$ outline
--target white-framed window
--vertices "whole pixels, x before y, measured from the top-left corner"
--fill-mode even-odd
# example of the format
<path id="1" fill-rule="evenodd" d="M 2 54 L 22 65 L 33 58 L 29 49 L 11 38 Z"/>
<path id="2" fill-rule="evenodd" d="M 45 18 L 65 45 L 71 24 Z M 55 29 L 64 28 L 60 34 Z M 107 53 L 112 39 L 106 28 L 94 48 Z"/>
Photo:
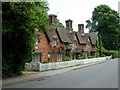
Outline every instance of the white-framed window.
<path id="1" fill-rule="evenodd" d="M 36 44 L 40 43 L 39 42 L 39 38 L 36 37 Z"/>
<path id="2" fill-rule="evenodd" d="M 57 53 L 57 59 L 58 61 L 62 61 L 62 53 Z"/>
<path id="3" fill-rule="evenodd" d="M 36 34 L 35 38 L 35 42 L 36 44 L 40 43 L 40 34 Z"/>
<path id="4" fill-rule="evenodd" d="M 77 40 L 74 40 L 74 46 L 77 46 Z"/>
<path id="5" fill-rule="evenodd" d="M 52 43 L 52 46 L 57 46 L 57 40 L 54 39 Z"/>

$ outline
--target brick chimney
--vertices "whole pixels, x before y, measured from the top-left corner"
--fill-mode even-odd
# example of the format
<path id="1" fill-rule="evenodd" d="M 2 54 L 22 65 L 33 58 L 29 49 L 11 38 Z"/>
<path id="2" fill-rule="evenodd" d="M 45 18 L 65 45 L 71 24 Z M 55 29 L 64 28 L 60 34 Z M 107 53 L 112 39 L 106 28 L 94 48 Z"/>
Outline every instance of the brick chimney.
<path id="1" fill-rule="evenodd" d="M 78 24 L 78 32 L 83 33 L 84 33 L 84 24 Z"/>
<path id="2" fill-rule="evenodd" d="M 56 26 L 57 22 L 57 15 L 51 14 L 49 16 L 49 24 L 55 26 Z"/>
<path id="3" fill-rule="evenodd" d="M 66 22 L 66 29 L 68 29 L 73 30 L 72 25 L 72 23 L 73 21 L 69 19 L 69 20 L 64 21 Z"/>

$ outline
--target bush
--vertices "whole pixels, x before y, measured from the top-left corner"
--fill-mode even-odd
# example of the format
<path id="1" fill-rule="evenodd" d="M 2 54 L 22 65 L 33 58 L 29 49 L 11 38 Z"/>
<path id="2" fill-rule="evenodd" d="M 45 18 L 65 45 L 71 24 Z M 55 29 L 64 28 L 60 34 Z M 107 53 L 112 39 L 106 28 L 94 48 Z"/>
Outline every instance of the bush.
<path id="1" fill-rule="evenodd" d="M 99 57 L 104 57 L 107 56 L 103 54 Z"/>
<path id="2" fill-rule="evenodd" d="M 88 57 L 82 56 L 77 58 L 80 60 L 81 59 L 86 59 Z"/>
<path id="3" fill-rule="evenodd" d="M 95 57 L 99 57 L 101 55 L 97 52 L 95 55 Z"/>
<path id="4" fill-rule="evenodd" d="M 119 52 L 120 54 L 120 51 L 110 50 L 110 52 L 112 52 L 111 56 L 112 54 L 112 58 L 119 58 L 120 57 Z"/>
<path id="5" fill-rule="evenodd" d="M 88 60 L 90 58 L 97 58 L 94 56 L 88 56 Z"/>
<path id="6" fill-rule="evenodd" d="M 120 50 L 116 51 L 117 50 L 113 50 L 107 51 L 109 50 L 104 50 L 102 56 L 104 55 L 105 56 L 111 56 L 112 54 L 112 58 L 119 58 L 120 57 L 119 52 L 120 54 Z"/>
<path id="7" fill-rule="evenodd" d="M 70 61 L 71 59 L 71 57 L 67 56 L 65 56 L 63 60 L 64 61 Z"/>

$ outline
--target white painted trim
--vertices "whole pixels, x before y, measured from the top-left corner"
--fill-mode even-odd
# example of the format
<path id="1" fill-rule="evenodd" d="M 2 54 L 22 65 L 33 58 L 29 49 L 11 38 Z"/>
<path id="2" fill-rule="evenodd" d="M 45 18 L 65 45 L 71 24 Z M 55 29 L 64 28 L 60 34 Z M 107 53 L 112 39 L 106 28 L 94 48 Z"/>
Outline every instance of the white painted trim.
<path id="1" fill-rule="evenodd" d="M 33 70 L 34 69 L 40 71 L 50 70 L 55 69 L 68 67 L 73 66 L 80 64 L 86 64 L 96 62 L 100 62 L 105 61 L 112 58 L 112 56 L 105 56 L 107 57 L 102 57 L 89 59 L 75 60 L 68 61 L 58 62 L 49 63 L 43 64 L 39 62 L 35 62 L 37 63 L 33 62 L 24 64 L 26 65 L 25 68 L 26 66 L 26 70 Z"/>

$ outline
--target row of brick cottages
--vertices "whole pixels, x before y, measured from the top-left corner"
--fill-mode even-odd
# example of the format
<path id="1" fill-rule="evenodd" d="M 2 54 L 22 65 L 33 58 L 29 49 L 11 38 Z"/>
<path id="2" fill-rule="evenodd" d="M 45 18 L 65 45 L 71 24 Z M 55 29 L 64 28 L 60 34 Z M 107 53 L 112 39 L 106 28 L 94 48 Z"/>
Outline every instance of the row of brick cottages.
<path id="1" fill-rule="evenodd" d="M 80 56 L 90 56 L 95 55 L 96 51 L 97 51 L 96 46 L 96 41 L 98 34 L 98 32 L 86 33 L 84 33 L 84 24 L 78 24 L 78 31 L 73 31 L 72 24 L 72 20 L 69 20 L 71 19 L 65 21 L 66 23 L 66 28 L 64 28 L 64 29 L 57 26 L 57 16 L 52 14 L 53 15 L 49 15 L 49 22 L 51 27 L 45 32 L 39 32 L 39 30 L 37 29 L 35 29 L 36 37 L 35 52 L 34 50 L 33 62 L 41 62 L 41 63 L 49 61 L 53 62 L 62 61 L 65 56 L 68 55 L 71 51 L 72 55 L 71 54 L 72 59 L 76 59 Z"/>

